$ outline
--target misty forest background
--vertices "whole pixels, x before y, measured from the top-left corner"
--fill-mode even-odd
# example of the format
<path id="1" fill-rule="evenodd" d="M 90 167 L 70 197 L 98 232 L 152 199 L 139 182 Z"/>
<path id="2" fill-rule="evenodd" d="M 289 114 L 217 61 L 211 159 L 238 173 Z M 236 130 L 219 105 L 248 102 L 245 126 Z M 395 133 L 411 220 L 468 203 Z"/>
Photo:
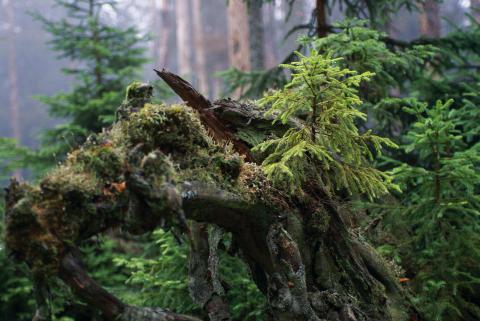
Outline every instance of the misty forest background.
<path id="1" fill-rule="evenodd" d="M 376 1 L 252 0 L 248 6 L 241 0 L 146 0 L 92 1 L 98 14 L 92 29 L 109 27 L 110 41 L 84 37 L 76 24 L 83 15 L 71 3 L 82 7 L 89 1 L 21 0 L 2 0 L 0 7 L 0 186 L 7 186 L 9 176 L 33 180 L 62 160 L 66 153 L 83 142 L 89 134 L 109 125 L 124 96 L 124 87 L 134 79 L 155 84 L 157 101 L 172 102 L 179 100 L 155 76 L 152 69 L 165 68 L 186 78 L 202 93 L 212 99 L 226 97 L 258 99 L 266 89 L 283 85 L 288 77 L 275 68 L 299 48 L 299 37 L 303 37 L 301 51 L 308 54 L 307 47 L 326 48 L 336 56 L 346 57 L 346 67 L 362 72 L 373 71 L 381 78 L 373 82 L 374 94 L 363 96 L 365 112 L 374 119 L 364 125 L 400 144 L 400 151 L 390 153 L 376 162 L 379 168 L 393 170 L 396 181 L 404 190 L 403 195 L 395 195 L 405 210 L 395 210 L 382 203 L 363 202 L 358 216 L 347 218 L 352 231 L 363 234 L 395 268 L 402 283 L 427 320 L 480 320 L 480 178 L 478 172 L 480 161 L 477 126 L 480 121 L 478 76 L 480 45 L 478 0 Z M 86 263 L 96 280 L 127 302 L 140 305 L 166 307 L 178 312 L 202 315 L 201 309 L 189 299 L 187 276 L 187 249 L 166 232 L 159 230 L 151 235 L 133 238 L 117 230 L 90 240 L 82 246 Z M 30 320 L 35 310 L 31 281 L 24 266 L 12 264 L 0 240 L 0 321 Z M 266 302 L 249 278 L 246 267 L 233 258 L 224 256 L 222 273 L 230 287 L 229 294 L 234 320 L 264 320 Z M 51 288 L 55 298 L 51 307 L 55 320 L 101 320 L 101 316 L 79 301 L 60 283 Z M 429 139 L 429 128 L 438 128 L 443 140 L 452 142 L 441 159 L 439 150 L 433 156 L 422 138 Z M 425 181 L 413 181 L 430 170 L 449 181 L 442 193 L 422 188 Z M 461 192 L 468 199 L 437 213 L 441 197 L 448 198 Z M 319 23 L 316 9 L 319 3 L 326 4 L 325 20 Z M 86 50 L 94 40 L 96 51 Z M 74 25 L 61 25 L 63 18 Z M 324 38 L 324 42 L 304 36 Z"/>
<path id="2" fill-rule="evenodd" d="M 0 70 L 1 79 L 0 94 L 1 117 L 0 122 L 0 137 L 15 137 L 23 145 L 34 147 L 39 146 L 39 135 L 43 129 L 50 128 L 63 121 L 49 116 L 47 107 L 34 97 L 38 95 L 50 95 L 70 89 L 74 80 L 61 72 L 61 68 L 72 67 L 76 62 L 57 58 L 57 54 L 47 45 L 51 37 L 42 27 L 40 22 L 32 18 L 31 13 L 37 12 L 49 19 L 60 19 L 66 10 L 56 5 L 54 0 L 26 1 L 3 1 L 0 13 L 1 28 L 0 57 L 1 61 Z M 178 74 L 189 76 L 195 86 L 202 89 L 202 93 L 215 98 L 221 97 L 223 83 L 220 77 L 214 74 L 225 70 L 236 63 L 229 59 L 228 24 L 228 8 L 224 0 L 201 0 L 201 36 L 197 26 L 194 30 L 190 0 L 186 12 L 179 11 L 174 1 L 160 0 L 146 0 L 144 1 L 119 1 L 116 11 L 106 10 L 104 18 L 113 26 L 138 28 L 139 36 L 151 36 L 142 44 L 147 50 L 146 55 L 149 59 L 138 78 L 147 81 L 155 79 L 152 68 L 165 68 Z M 286 18 L 290 10 L 288 1 L 276 1 L 263 5 L 262 12 L 265 40 L 262 45 L 264 59 L 260 67 L 269 68 L 276 66 L 297 46 L 297 37 L 303 33 L 300 29 L 285 40 L 285 35 L 295 26 L 306 24 L 310 21 L 315 0 L 295 1 L 288 22 Z M 440 33 L 445 35 L 456 27 L 468 25 L 468 18 L 464 15 L 470 11 L 468 1 L 445 1 L 441 6 L 441 16 L 447 18 L 441 22 Z M 404 9 L 393 15 L 390 30 L 400 40 L 410 40 L 421 36 L 421 29 L 418 13 L 411 13 Z M 181 48 L 179 31 L 179 19 L 184 19 L 187 25 L 187 48 Z M 342 20 L 344 16 L 338 6 L 332 8 L 330 21 Z M 12 114 L 13 104 L 17 105 L 18 116 L 15 120 Z M 208 82 L 200 86 L 198 82 L 206 77 Z M 199 58 L 202 54 L 205 58 L 202 66 Z"/>

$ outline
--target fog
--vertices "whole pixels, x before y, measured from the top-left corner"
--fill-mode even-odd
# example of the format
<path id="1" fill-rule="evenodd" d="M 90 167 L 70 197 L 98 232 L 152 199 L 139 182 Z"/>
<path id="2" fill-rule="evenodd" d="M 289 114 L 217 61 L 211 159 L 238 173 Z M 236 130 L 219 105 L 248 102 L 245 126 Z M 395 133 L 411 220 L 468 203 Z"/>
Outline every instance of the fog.
<path id="1" fill-rule="evenodd" d="M 42 28 L 41 23 L 33 18 L 31 14 L 36 12 L 52 20 L 60 20 L 65 13 L 50 0 L 2 0 L 0 9 L 0 136 L 9 137 L 19 136 L 21 144 L 33 147 L 38 146 L 40 135 L 43 129 L 62 123 L 63 119 L 52 119 L 47 112 L 47 107 L 35 98 L 39 95 L 50 95 L 71 89 L 73 79 L 63 74 L 61 69 L 78 62 L 59 59 L 48 44 L 49 36 Z M 177 24 L 175 17 L 175 0 L 121 0 L 116 9 L 106 8 L 101 17 L 113 25 L 122 26 L 133 26 L 137 28 L 140 36 L 148 34 L 149 40 L 144 43 L 150 62 L 146 65 L 139 78 L 146 81 L 155 79 L 152 68 L 165 68 L 178 73 L 183 70 L 178 61 L 179 54 L 176 40 Z M 262 12 L 265 35 L 264 48 L 264 67 L 269 68 L 275 66 L 290 52 L 295 48 L 296 38 L 302 33 L 302 29 L 284 40 L 285 34 L 294 26 L 309 22 L 314 4 L 314 0 L 299 0 L 294 3 L 289 19 L 285 22 L 289 9 L 284 1 L 274 1 L 264 6 Z M 208 80 L 208 92 L 204 93 L 210 97 L 219 97 L 222 93 L 222 83 L 216 73 L 229 68 L 227 2 L 223 0 L 201 0 L 202 34 L 206 56 L 205 67 Z M 447 33 L 457 27 L 467 23 L 464 13 L 470 2 L 449 0 L 442 5 L 442 33 Z M 412 39 L 419 36 L 417 16 L 404 10 L 393 17 L 389 32 L 396 38 L 405 39 Z M 198 64 L 195 60 L 199 44 L 191 37 L 190 65 L 188 75 L 184 75 L 196 85 L 198 82 Z M 18 123 L 19 133 L 14 133 L 14 118 L 11 112 L 13 103 L 18 105 Z M 342 19 L 342 9 L 334 6 L 331 20 Z M 8 14 L 7 5 L 11 5 L 11 15 Z M 190 29 L 191 36 L 198 31 Z"/>

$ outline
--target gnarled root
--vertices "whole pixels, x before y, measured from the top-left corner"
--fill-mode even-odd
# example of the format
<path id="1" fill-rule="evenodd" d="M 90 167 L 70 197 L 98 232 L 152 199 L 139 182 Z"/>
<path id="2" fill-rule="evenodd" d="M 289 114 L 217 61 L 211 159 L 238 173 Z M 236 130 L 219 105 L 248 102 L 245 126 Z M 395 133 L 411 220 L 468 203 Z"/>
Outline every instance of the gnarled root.
<path id="1" fill-rule="evenodd" d="M 124 309 L 124 312 L 115 320 L 122 321 L 200 321 L 201 319 L 194 317 L 173 313 L 164 310 L 159 308 L 139 307 L 135 307 L 129 306 Z"/>
<path id="2" fill-rule="evenodd" d="M 224 299 L 224 290 L 219 279 L 218 270 L 218 245 L 223 234 L 220 228 L 214 226 L 209 236 L 208 225 L 203 223 L 192 222 L 191 227 L 191 249 L 189 259 L 189 284 L 190 294 L 194 301 L 201 305 L 208 314 L 211 321 L 226 321 L 231 319 L 228 309 L 228 305 Z"/>
<path id="3" fill-rule="evenodd" d="M 270 305 L 273 309 L 278 310 L 274 314 L 280 316 L 280 320 L 297 320 L 320 321 L 309 303 L 306 284 L 305 271 L 300 252 L 296 243 L 279 222 L 272 225 L 267 236 L 267 241 L 270 253 L 275 265 L 275 272 L 268 277 L 268 298 Z"/>
<path id="4" fill-rule="evenodd" d="M 33 284 L 33 288 L 36 305 L 36 311 L 32 321 L 51 321 L 51 312 L 48 304 L 48 300 L 49 294 L 47 285 L 46 280 L 38 276 L 34 276 Z"/>

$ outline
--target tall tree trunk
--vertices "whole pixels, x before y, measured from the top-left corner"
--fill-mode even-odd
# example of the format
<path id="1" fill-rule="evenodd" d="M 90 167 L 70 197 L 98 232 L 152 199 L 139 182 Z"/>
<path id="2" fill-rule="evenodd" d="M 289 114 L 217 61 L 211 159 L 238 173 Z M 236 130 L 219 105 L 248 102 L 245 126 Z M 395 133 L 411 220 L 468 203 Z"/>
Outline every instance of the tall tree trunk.
<path id="1" fill-rule="evenodd" d="M 9 95 L 10 113 L 12 135 L 19 143 L 21 139 L 21 134 L 19 122 L 19 114 L 18 91 L 17 55 L 15 40 L 15 20 L 13 4 L 13 0 L 6 0 L 4 3 L 7 26 L 8 38 L 8 71 L 9 87 L 10 91 Z"/>
<path id="2" fill-rule="evenodd" d="M 181 1 L 176 1 L 175 5 L 176 27 L 176 38 L 177 44 L 178 62 L 178 66 L 179 74 L 185 77 L 190 75 L 192 71 L 192 62 L 191 64 L 192 52 L 191 48 L 192 46 L 192 42 L 190 30 L 191 30 L 190 19 L 191 15 L 190 8 L 190 0 L 183 0 Z"/>
<path id="3" fill-rule="evenodd" d="M 159 47 L 159 41 L 160 37 L 156 34 L 161 32 L 160 27 L 160 21 L 158 9 L 157 0 L 150 0 L 149 12 L 151 15 L 150 29 L 155 35 L 152 40 L 151 54 L 154 59 L 154 63 L 157 64 L 158 51 Z"/>
<path id="4" fill-rule="evenodd" d="M 420 17 L 419 16 L 420 22 L 420 30 L 422 35 L 428 37 L 435 38 L 440 36 L 441 29 L 440 10 L 439 4 L 434 0 L 428 0 L 420 4 L 421 8 Z"/>
<path id="5" fill-rule="evenodd" d="M 277 32 L 275 14 L 275 8 L 273 3 L 265 3 L 264 6 L 264 23 L 264 34 L 268 35 L 264 40 L 264 46 L 265 62 L 266 68 L 271 68 L 277 65 L 278 62 L 277 55 L 278 46 L 276 46 L 276 40 Z"/>
<path id="6" fill-rule="evenodd" d="M 152 20 L 153 29 L 156 36 L 153 43 L 154 48 L 153 49 L 154 57 L 156 66 L 161 68 L 165 67 L 167 62 L 169 49 L 169 45 L 170 36 L 172 32 L 171 12 L 169 4 L 169 0 L 151 0 L 151 6 L 153 15 Z M 184 2 L 183 0 L 178 2 Z"/>
<path id="7" fill-rule="evenodd" d="M 241 0 L 230 0 L 228 6 L 228 22 L 229 44 L 229 60 L 231 65 L 239 70 L 246 71 L 251 70 L 250 48 L 248 28 L 248 20 L 246 4 Z"/>
<path id="8" fill-rule="evenodd" d="M 263 0 L 250 0 L 247 5 L 248 13 L 249 43 L 251 56 L 250 57 L 250 62 L 252 70 L 260 70 L 265 68 L 264 59 L 264 27 L 262 7 Z"/>
<path id="9" fill-rule="evenodd" d="M 198 76 L 198 84 L 200 91 L 204 94 L 208 96 L 209 94 L 208 76 L 207 73 L 206 58 L 205 37 L 202 18 L 201 4 L 201 0 L 193 0 L 193 23 L 194 31 L 195 55 L 196 73 Z"/>
<path id="10" fill-rule="evenodd" d="M 230 66 L 242 71 L 247 71 L 251 70 L 251 60 L 249 28 L 248 24 L 249 22 L 247 11 L 247 6 L 243 0 L 230 0 L 228 6 L 228 37 L 229 59 Z M 238 88 L 232 95 L 238 97 L 242 95 L 242 89 Z"/>
<path id="11" fill-rule="evenodd" d="M 326 36 L 328 34 L 327 15 L 327 0 L 316 0 L 316 9 L 317 31 L 317 36 L 321 38 Z"/>
<path id="12" fill-rule="evenodd" d="M 471 0 L 470 2 L 471 14 L 474 16 L 477 23 L 480 23 L 480 0 Z"/>
<path id="13" fill-rule="evenodd" d="M 6 0 L 4 3 L 8 37 L 8 63 L 9 95 L 10 113 L 11 131 L 11 136 L 20 144 L 22 139 L 19 118 L 18 86 L 17 57 L 17 50 L 15 40 L 16 40 L 15 33 L 16 33 L 15 26 L 15 17 L 14 13 L 13 0 Z M 20 179 L 22 175 L 20 170 L 16 170 L 12 175 Z"/>

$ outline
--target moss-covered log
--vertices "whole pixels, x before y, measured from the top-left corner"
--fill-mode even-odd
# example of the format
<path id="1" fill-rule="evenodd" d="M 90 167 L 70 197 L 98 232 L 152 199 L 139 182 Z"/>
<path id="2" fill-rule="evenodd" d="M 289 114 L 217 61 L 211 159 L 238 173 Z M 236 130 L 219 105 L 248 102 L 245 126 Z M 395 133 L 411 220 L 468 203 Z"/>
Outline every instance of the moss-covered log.
<path id="1" fill-rule="evenodd" d="M 271 184 L 255 161 L 255 156 L 248 149 L 255 139 L 271 132 L 283 132 L 285 128 L 275 127 L 251 106 L 229 100 L 210 103 L 177 76 L 163 71 L 158 74 L 168 79 L 176 92 L 188 89 L 187 104 L 163 105 L 144 104 L 141 108 L 128 109 L 128 101 L 122 106 L 120 119 L 110 129 L 93 136 L 79 149 L 70 153 L 65 161 L 41 180 L 37 186 L 12 181 L 7 193 L 6 242 L 9 251 L 16 259 L 27 263 L 38 281 L 38 320 L 49 320 L 49 315 L 43 312 L 42 279 L 58 276 L 81 298 L 100 310 L 110 320 L 197 320 L 156 308 L 137 308 L 128 306 L 103 289 L 90 278 L 79 262 L 77 247 L 83 240 L 113 227 L 121 227 L 130 233 L 142 234 L 159 227 L 174 228 L 184 233 L 191 243 L 190 286 L 192 297 L 205 308 L 211 320 L 229 320 L 228 306 L 216 267 L 218 246 L 223 231 L 231 233 L 243 259 L 250 267 L 252 278 L 267 298 L 272 320 L 327 320 L 334 321 L 359 320 L 406 321 L 415 318 L 415 312 L 386 263 L 368 246 L 351 234 L 342 220 L 340 213 L 344 204 L 322 192 L 322 188 L 313 182 L 307 188 L 308 193 L 296 196 Z M 207 225 L 215 226 L 215 235 L 208 238 Z M 135 88 L 130 88 L 130 94 L 135 95 Z M 150 92 L 143 87 L 140 93 Z"/>

